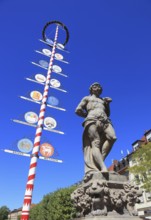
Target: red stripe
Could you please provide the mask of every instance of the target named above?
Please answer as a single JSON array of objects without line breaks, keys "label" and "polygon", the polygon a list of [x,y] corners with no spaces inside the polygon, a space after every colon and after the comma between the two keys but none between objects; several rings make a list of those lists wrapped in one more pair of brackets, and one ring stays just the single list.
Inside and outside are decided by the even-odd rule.
[{"label": "red stripe", "polygon": [[19,220],[28,220],[29,214],[27,215],[28,214],[21,216],[21,219]]},{"label": "red stripe", "polygon": [[37,129],[38,134],[37,132],[36,135],[37,136],[38,136],[42,134],[42,132],[40,130],[39,133]]},{"label": "red stripe", "polygon": [[35,178],[35,174],[32,174],[34,175],[30,175],[28,178],[28,181],[34,179]]},{"label": "red stripe", "polygon": [[[42,117],[39,117],[39,121],[42,120],[44,120],[44,116],[40,116]],[[39,126],[43,125],[41,124],[43,123],[39,124]]]},{"label": "red stripe", "polygon": [[33,184],[27,184],[26,189],[32,190],[34,188]]},{"label": "red stripe", "polygon": [[30,165],[30,168],[32,168],[36,167],[37,163],[34,163]]},{"label": "red stripe", "polygon": [[34,145],[34,147],[36,147],[40,145],[40,142],[36,142]]},{"label": "red stripe", "polygon": [[[44,108],[40,110],[40,114],[42,112],[45,112],[45,108]],[[39,116],[42,117],[42,115]],[[43,115],[43,117],[44,117],[44,116]]]},{"label": "red stripe", "polygon": [[[40,112],[41,114],[41,112],[45,112],[45,109],[41,109]],[[41,115],[41,117],[42,117],[42,116]],[[43,115],[43,117],[44,117],[44,116]]]},{"label": "red stripe", "polygon": [[[44,93],[44,97],[47,95],[48,95],[48,89],[49,87],[47,85],[48,88],[45,88]],[[47,94],[45,94],[46,92]]]},{"label": "red stripe", "polygon": [[38,133],[37,132],[36,137],[41,136],[42,132]]},{"label": "red stripe", "polygon": [[26,204],[30,204],[31,202],[31,198],[26,199],[25,197],[24,202],[24,206]]}]

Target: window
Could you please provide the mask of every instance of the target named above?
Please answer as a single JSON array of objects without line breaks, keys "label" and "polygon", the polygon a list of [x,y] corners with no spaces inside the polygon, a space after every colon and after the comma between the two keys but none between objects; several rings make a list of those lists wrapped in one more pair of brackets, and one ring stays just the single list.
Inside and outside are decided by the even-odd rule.
[{"label": "window", "polygon": [[146,137],[147,141],[151,141],[151,133],[150,131],[147,135],[146,133]]},{"label": "window", "polygon": [[151,192],[146,192],[146,199],[147,201],[151,201]]},{"label": "window", "polygon": [[140,180],[138,175],[135,175],[135,181],[138,186],[140,184]]}]

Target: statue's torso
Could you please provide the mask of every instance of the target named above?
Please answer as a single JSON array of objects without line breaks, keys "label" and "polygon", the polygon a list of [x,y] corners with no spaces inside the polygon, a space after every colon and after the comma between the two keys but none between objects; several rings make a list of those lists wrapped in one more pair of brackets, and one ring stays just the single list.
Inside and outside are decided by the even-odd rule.
[{"label": "statue's torso", "polygon": [[87,97],[87,99],[86,110],[88,114],[87,113],[87,118],[96,117],[94,118],[103,116],[107,117],[105,110],[105,101],[102,99],[97,97],[91,96]]}]

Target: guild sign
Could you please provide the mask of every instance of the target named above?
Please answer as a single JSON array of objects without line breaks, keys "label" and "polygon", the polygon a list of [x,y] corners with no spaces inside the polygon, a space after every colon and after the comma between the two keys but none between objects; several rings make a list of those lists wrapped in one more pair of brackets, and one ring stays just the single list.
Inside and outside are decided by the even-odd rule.
[{"label": "guild sign", "polygon": [[46,77],[44,75],[40,74],[36,74],[35,77],[35,78],[38,82],[42,82],[43,84],[46,80]]},{"label": "guild sign", "polygon": [[42,67],[47,68],[48,68],[49,65],[47,61],[43,60],[40,60],[39,63]]},{"label": "guild sign", "polygon": [[55,58],[59,60],[63,60],[63,56],[61,54],[57,53],[55,54]]},{"label": "guild sign", "polygon": [[47,103],[53,106],[57,106],[59,104],[59,100],[55,97],[53,96],[49,96],[51,97],[48,97]]},{"label": "guild sign", "polygon": [[51,78],[50,83],[53,87],[58,88],[62,85],[61,84],[57,79],[52,79]]},{"label": "guild sign", "polygon": [[32,141],[26,138],[19,140],[17,144],[18,149],[22,152],[24,153],[28,153],[32,150],[33,146],[33,145]]},{"label": "guild sign", "polygon": [[61,66],[60,68],[58,65],[53,65],[53,67],[52,67],[54,72],[58,73],[62,72]]},{"label": "guild sign", "polygon": [[59,43],[57,43],[57,47],[58,49],[62,49],[63,50],[65,48],[63,44]]},{"label": "guild sign", "polygon": [[48,43],[51,45],[55,44],[54,43],[52,40],[47,38],[46,41]]},{"label": "guild sign", "polygon": [[51,117],[47,117],[44,119],[44,123],[45,127],[50,128],[48,129],[52,129],[56,127],[57,125],[57,123],[55,119]]},{"label": "guild sign", "polygon": [[47,143],[43,143],[42,145],[41,143],[40,150],[40,154],[41,152],[42,156],[47,157],[49,157],[53,155],[54,153],[54,149],[52,145]]},{"label": "guild sign", "polygon": [[45,55],[50,56],[51,55],[51,51],[47,49],[42,49],[42,51]]},{"label": "guild sign", "polygon": [[38,120],[38,115],[36,113],[32,112],[29,112],[25,113],[24,117],[27,122],[31,124],[35,124]]},{"label": "guild sign", "polygon": [[31,98],[36,101],[41,101],[42,99],[42,94],[38,91],[32,91],[30,94]]}]

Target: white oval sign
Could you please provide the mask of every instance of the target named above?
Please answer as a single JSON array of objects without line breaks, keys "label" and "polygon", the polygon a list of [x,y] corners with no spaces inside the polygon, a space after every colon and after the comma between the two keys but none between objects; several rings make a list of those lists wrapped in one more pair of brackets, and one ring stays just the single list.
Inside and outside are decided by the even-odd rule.
[{"label": "white oval sign", "polygon": [[53,43],[53,40],[52,40],[48,38],[47,37],[46,42],[49,43],[51,45],[53,45],[54,41]]},{"label": "white oval sign", "polygon": [[40,60],[39,63],[42,67],[47,68],[48,68],[48,64],[49,65],[47,61],[43,60]]},{"label": "white oval sign", "polygon": [[56,79],[52,79],[51,78],[50,83],[53,87],[59,88],[61,85],[61,83]]},{"label": "white oval sign", "polygon": [[42,99],[42,94],[38,91],[32,91],[30,94],[31,98],[36,101],[41,101]]},{"label": "white oval sign", "polygon": [[33,124],[37,122],[38,120],[38,115],[36,113],[32,112],[29,112],[25,113],[24,117],[27,122]]},{"label": "white oval sign", "polygon": [[50,56],[51,55],[51,51],[47,49],[42,49],[42,51],[45,55]]},{"label": "white oval sign", "polygon": [[46,77],[44,75],[40,74],[36,74],[35,77],[35,79],[39,82],[45,82],[46,81]]},{"label": "white oval sign", "polygon": [[61,54],[57,53],[55,54],[55,58],[59,60],[63,60],[63,56]]},{"label": "white oval sign", "polygon": [[54,72],[58,73],[62,72],[61,66],[60,68],[58,65],[53,65],[53,67],[52,67]]},{"label": "white oval sign", "polygon": [[63,44],[59,43],[57,43],[57,48],[60,49],[64,49],[65,48]]},{"label": "white oval sign", "polygon": [[18,149],[22,152],[24,153],[28,153],[32,150],[33,146],[33,145],[32,141],[26,138],[19,140],[17,144]]},{"label": "white oval sign", "polygon": [[55,119],[51,117],[46,117],[44,120],[44,125],[48,128],[52,129],[56,127],[57,125],[57,123]]}]

